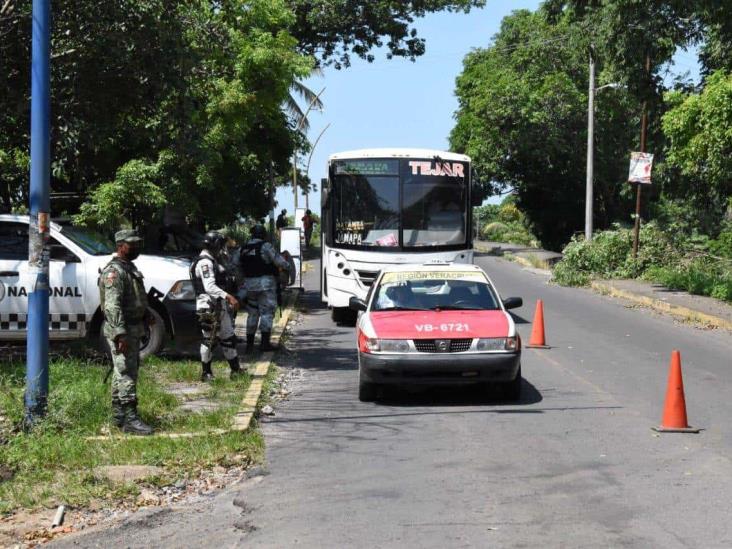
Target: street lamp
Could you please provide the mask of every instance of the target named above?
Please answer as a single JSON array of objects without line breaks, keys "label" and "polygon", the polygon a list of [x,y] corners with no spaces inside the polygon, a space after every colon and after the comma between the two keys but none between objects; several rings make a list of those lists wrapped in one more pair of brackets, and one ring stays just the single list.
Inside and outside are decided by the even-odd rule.
[{"label": "street lamp", "polygon": [[[330,122],[320,133],[313,145],[311,149],[307,164],[306,171],[306,176],[310,177],[309,176],[309,169],[312,158],[314,151],[323,135],[331,125]],[[309,209],[309,192],[305,194],[305,199],[306,203],[305,205],[306,209]]]},{"label": "street lamp", "polygon": [[[317,95],[313,97],[305,113],[299,123],[296,129],[296,133],[300,131],[307,120],[307,116],[318,101],[320,97],[324,92],[326,88],[324,87]],[[297,150],[295,150],[293,154],[293,182],[294,204],[294,209],[296,210],[298,206],[297,177],[297,169],[296,165],[297,161]],[[322,113],[322,109],[319,109]]]},{"label": "street lamp", "polygon": [[588,125],[587,148],[586,202],[585,215],[585,239],[588,241],[592,239],[593,233],[593,224],[594,180],[594,105],[595,95],[598,91],[608,88],[617,89],[623,87],[622,84],[616,83],[608,84],[595,88],[595,61],[591,51],[590,56],[590,71],[588,101]]}]

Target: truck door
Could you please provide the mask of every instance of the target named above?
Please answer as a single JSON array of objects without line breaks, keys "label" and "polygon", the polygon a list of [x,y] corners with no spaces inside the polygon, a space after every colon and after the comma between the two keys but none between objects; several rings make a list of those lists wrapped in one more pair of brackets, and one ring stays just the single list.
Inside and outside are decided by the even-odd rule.
[{"label": "truck door", "polygon": [[0,223],[0,339],[7,340],[24,339],[26,333],[27,311],[27,293],[21,281],[21,274],[27,270],[28,244],[28,224],[12,222],[10,223]]},{"label": "truck door", "polygon": [[86,287],[87,277],[83,276],[83,265],[79,257],[72,251],[51,237],[48,244],[50,255],[49,267],[50,287],[49,307],[50,315],[49,322],[50,334],[53,339],[76,339],[84,336],[86,332],[87,315],[84,301],[87,289]]}]

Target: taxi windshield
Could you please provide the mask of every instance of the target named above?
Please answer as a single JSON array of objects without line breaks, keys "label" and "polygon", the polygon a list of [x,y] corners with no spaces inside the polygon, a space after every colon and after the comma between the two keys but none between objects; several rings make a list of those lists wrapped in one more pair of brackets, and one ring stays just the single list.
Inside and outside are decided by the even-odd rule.
[{"label": "taxi windshield", "polygon": [[90,255],[108,255],[114,253],[115,249],[113,244],[110,240],[99,233],[85,228],[65,226],[62,226],[61,233],[72,241]]},{"label": "taxi windshield", "polygon": [[458,273],[386,273],[374,296],[371,311],[406,310],[416,310],[420,311],[433,310],[500,310],[500,305],[497,296],[490,285],[481,273],[467,273],[469,277]]}]

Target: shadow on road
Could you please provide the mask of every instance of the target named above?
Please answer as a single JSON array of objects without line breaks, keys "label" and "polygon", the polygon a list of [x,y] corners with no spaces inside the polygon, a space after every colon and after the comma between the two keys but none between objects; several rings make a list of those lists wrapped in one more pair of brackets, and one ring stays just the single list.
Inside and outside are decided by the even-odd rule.
[{"label": "shadow on road", "polygon": [[508,401],[501,398],[500,387],[480,385],[423,387],[416,386],[408,387],[382,387],[383,392],[378,402],[392,406],[442,406],[446,407],[455,406],[469,406],[480,405],[503,406],[529,405],[541,402],[543,398],[539,390],[527,380],[523,378],[521,397],[519,401]]}]

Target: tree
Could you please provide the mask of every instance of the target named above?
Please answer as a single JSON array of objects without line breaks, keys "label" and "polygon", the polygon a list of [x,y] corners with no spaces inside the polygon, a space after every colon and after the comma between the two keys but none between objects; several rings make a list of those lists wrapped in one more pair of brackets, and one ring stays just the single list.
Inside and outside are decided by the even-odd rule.
[{"label": "tree", "polygon": [[[286,175],[292,151],[299,142],[292,123],[282,108],[294,83],[310,74],[314,61],[298,52],[298,42],[288,31],[296,19],[282,0],[222,0],[217,2],[148,0],[125,0],[101,3],[84,0],[53,1],[52,70],[52,191],[76,193],[78,200],[68,208],[72,214],[87,200],[86,220],[95,218],[88,212],[102,212],[105,201],[128,180],[125,174],[140,173],[140,166],[156,167],[155,186],[164,194],[165,203],[182,211],[196,224],[225,224],[238,214],[260,215],[268,210],[267,194],[270,169]],[[0,16],[0,87],[8,92],[0,96],[0,200],[5,210],[19,207],[27,201],[31,0],[15,0],[13,10]],[[152,195],[138,198],[138,205],[157,203],[156,191],[149,184],[138,189]],[[138,211],[126,215],[139,218]]]},{"label": "tree", "polygon": [[292,31],[303,53],[319,58],[323,64],[331,64],[338,68],[349,67],[352,55],[373,62],[372,48],[386,45],[388,49],[387,57],[399,56],[414,60],[425,52],[425,42],[411,25],[416,18],[439,11],[468,11],[473,7],[483,7],[486,0],[418,0],[407,2],[388,0],[286,0],[296,18]]},{"label": "tree", "polygon": [[669,186],[666,192],[672,196],[685,198],[688,202],[696,204],[704,212],[712,215],[704,228],[714,236],[718,232],[732,193],[732,133],[729,126],[732,121],[732,74],[719,70],[709,77],[703,90],[699,93],[668,92],[666,99],[670,108],[663,118],[663,129],[668,139],[666,158],[668,168],[678,170],[683,185]]},{"label": "tree", "polygon": [[[483,178],[491,181],[494,193],[507,188],[515,188],[517,206],[525,212],[532,230],[547,248],[559,248],[584,225],[585,167],[589,39],[583,29],[565,17],[551,23],[542,12],[518,11],[504,19],[491,47],[470,53],[464,60],[464,70],[457,80],[458,113],[450,138],[452,149],[470,155]],[[635,137],[638,126],[638,108],[622,89],[599,94],[596,122],[595,207],[596,225],[601,228],[629,213],[631,205],[620,193],[627,175],[627,152]]]}]

